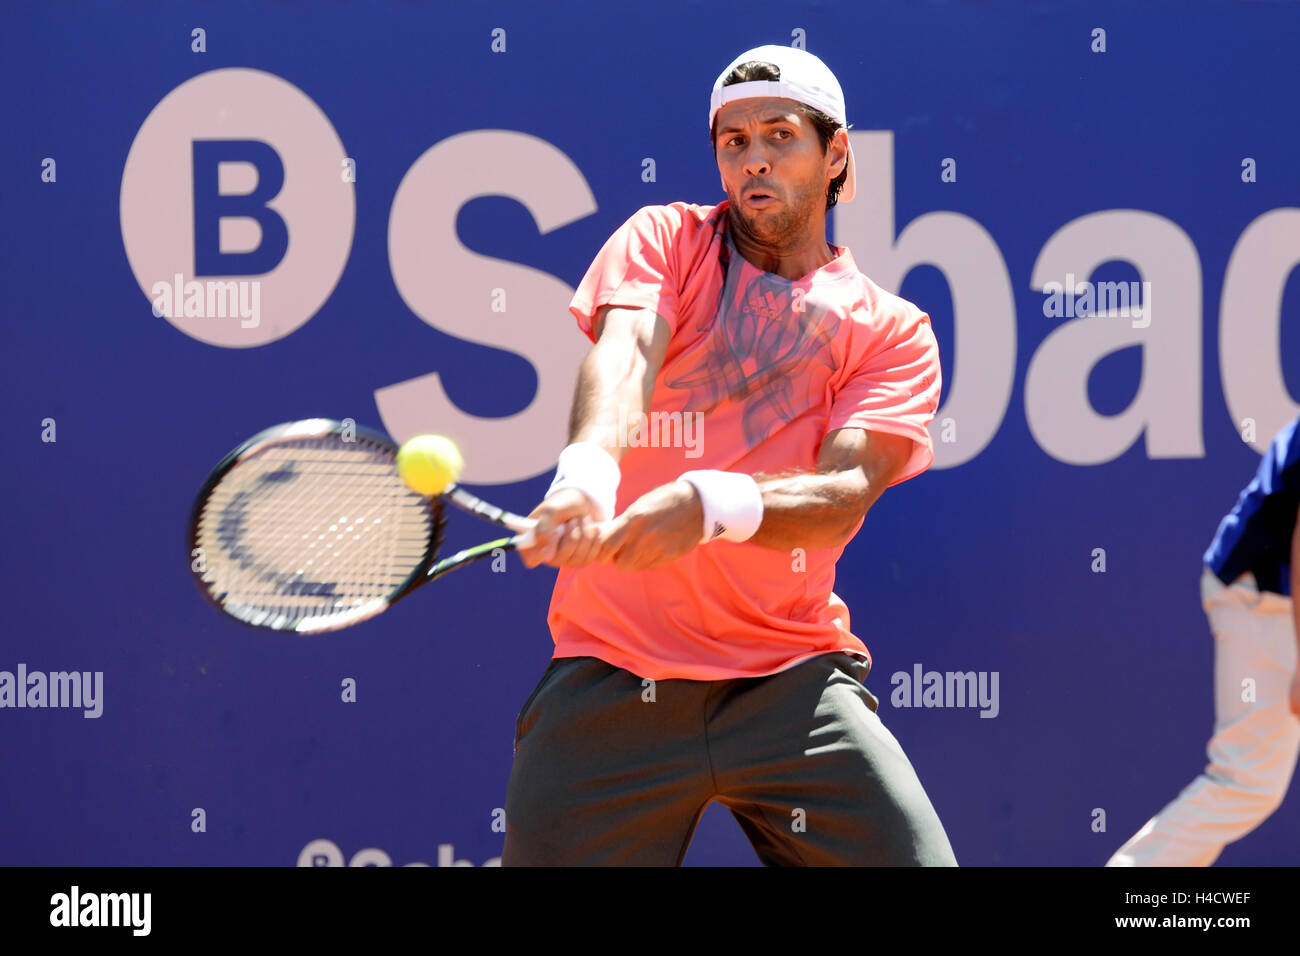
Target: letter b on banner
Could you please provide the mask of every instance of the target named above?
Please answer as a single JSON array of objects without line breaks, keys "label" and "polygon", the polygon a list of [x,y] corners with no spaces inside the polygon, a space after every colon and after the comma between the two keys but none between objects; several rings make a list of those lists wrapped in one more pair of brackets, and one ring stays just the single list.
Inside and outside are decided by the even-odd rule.
[{"label": "letter b on banner", "polygon": [[277,76],[258,70],[235,68],[206,72],[178,86],[155,107],[139,129],[126,160],[120,192],[120,217],[124,245],[133,273],[148,300],[157,282],[172,285],[179,274],[181,286],[202,276],[259,281],[262,320],[254,325],[242,324],[239,317],[186,316],[175,308],[166,319],[188,336],[212,345],[235,348],[260,346],[289,335],[311,318],[329,297],[342,274],[351,247],[355,223],[355,187],[336,175],[347,153],[328,117],[301,90]]},{"label": "letter b on banner", "polygon": [[[288,247],[288,231],[284,220],[268,205],[280,192],[284,183],[284,167],[277,152],[266,143],[252,140],[195,140],[192,146],[193,164],[194,254],[196,276],[255,275],[269,273],[282,261]],[[251,220],[261,231],[258,247],[247,251],[222,251],[221,223],[235,219]],[[222,166],[239,163],[254,172],[256,181],[251,191],[223,192],[221,178]]]}]

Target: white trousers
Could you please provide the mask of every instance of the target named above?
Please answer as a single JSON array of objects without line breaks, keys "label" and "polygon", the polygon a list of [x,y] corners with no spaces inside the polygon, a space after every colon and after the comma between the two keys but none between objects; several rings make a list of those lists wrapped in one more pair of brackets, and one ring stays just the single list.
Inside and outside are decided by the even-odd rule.
[{"label": "white trousers", "polygon": [[1297,667],[1297,645],[1291,598],[1256,588],[1253,576],[1247,574],[1226,588],[1207,567],[1202,578],[1202,602],[1215,639],[1214,673],[1215,725],[1207,750],[1209,762],[1203,772],[1113,855],[1106,866],[1210,866],[1226,846],[1255,829],[1284,801],[1300,752],[1300,721],[1289,711],[1289,686]]}]

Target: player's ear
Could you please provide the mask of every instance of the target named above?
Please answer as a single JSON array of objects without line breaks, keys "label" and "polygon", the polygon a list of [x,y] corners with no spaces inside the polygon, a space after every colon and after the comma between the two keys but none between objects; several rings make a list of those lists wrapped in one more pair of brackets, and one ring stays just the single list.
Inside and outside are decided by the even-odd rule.
[{"label": "player's ear", "polygon": [[832,141],[835,148],[834,153],[834,159],[838,159],[841,155],[844,161],[835,174],[837,176],[848,168],[849,159],[848,156],[848,134],[846,129],[841,128],[836,133]]}]

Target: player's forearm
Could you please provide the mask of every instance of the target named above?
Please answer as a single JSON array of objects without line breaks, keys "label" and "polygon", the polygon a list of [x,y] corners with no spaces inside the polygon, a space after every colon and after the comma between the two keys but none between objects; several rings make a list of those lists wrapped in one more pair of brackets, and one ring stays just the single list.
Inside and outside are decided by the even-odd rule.
[{"label": "player's forearm", "polygon": [[621,460],[627,441],[627,433],[650,403],[653,393],[653,380],[646,357],[637,349],[615,348],[598,342],[585,359],[580,369],[570,424],[570,442],[590,441],[600,444],[617,460]]},{"label": "player's forearm", "polygon": [[806,474],[759,480],[763,503],[762,523],[750,541],[761,546],[779,550],[803,549],[812,550],[840,546],[848,541],[858,522],[874,499],[861,473],[855,470],[830,474]]}]

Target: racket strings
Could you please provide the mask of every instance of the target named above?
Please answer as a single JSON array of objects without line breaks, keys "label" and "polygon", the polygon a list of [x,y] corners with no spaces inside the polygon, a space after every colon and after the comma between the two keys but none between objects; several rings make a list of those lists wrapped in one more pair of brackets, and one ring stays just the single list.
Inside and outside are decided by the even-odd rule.
[{"label": "racket strings", "polygon": [[[423,550],[424,528],[408,529],[404,538],[400,521],[383,522],[392,500],[391,489],[372,487],[373,477],[382,477],[382,469],[368,474],[363,468],[358,475],[313,472],[303,479],[302,500],[279,496],[262,501],[257,514],[259,531],[251,539],[251,549],[266,556],[272,565],[281,565],[289,555],[298,556],[304,549],[313,555],[305,559],[299,573],[314,565],[317,571],[330,574],[338,566],[372,567],[376,555],[367,552],[367,548],[389,556],[388,569],[391,574],[391,556],[403,548],[408,555],[418,556]],[[365,483],[352,488],[346,479],[360,477]],[[298,541],[285,532],[303,529]],[[316,504],[310,512],[303,508],[303,502]]]},{"label": "racket strings", "polygon": [[[301,499],[282,495],[264,495],[246,523],[250,526],[246,545],[242,544],[235,556],[241,557],[250,552],[262,556],[262,564],[281,569],[288,563],[301,564],[295,570],[300,576],[315,573],[330,576],[340,568],[355,564],[360,567],[371,567],[374,555],[367,553],[369,547],[392,553],[398,541],[399,523],[391,520],[385,525],[382,516],[390,499],[385,489],[377,494],[362,487],[353,492],[342,479],[347,475],[322,476],[314,472],[304,478]],[[420,554],[420,537],[409,536],[410,553]],[[303,507],[304,503],[315,504],[310,512]]]},{"label": "racket strings", "polygon": [[421,564],[439,527],[425,500],[405,487],[396,472],[391,451],[362,441],[345,442],[338,435],[281,440],[241,457],[211,491],[199,520],[197,539],[208,564],[202,580],[229,612],[252,623],[286,627],[297,621],[345,616],[378,604],[381,608]]}]

